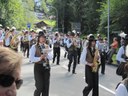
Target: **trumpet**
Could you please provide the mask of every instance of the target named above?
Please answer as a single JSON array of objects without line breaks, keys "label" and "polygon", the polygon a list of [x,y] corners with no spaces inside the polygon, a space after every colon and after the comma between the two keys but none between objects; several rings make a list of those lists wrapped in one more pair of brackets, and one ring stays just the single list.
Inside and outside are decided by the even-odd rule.
[{"label": "trumpet", "polygon": [[94,66],[92,68],[92,72],[97,72],[98,71],[98,67],[100,63],[100,60],[99,57],[100,59],[99,54],[99,50],[97,48],[95,52],[94,55],[95,53],[93,61]]}]

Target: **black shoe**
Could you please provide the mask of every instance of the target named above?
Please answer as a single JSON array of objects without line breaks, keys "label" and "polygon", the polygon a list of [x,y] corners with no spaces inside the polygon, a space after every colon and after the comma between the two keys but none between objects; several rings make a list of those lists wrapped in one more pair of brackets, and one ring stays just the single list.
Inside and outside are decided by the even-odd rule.
[{"label": "black shoe", "polygon": [[102,75],[105,75],[105,73],[101,72]]},{"label": "black shoe", "polygon": [[61,64],[57,64],[55,65],[59,65]]},{"label": "black shoe", "polygon": [[76,72],[72,72],[72,74],[78,74]]},{"label": "black shoe", "polygon": [[70,72],[70,68],[68,68],[68,72]]},{"label": "black shoe", "polygon": [[74,71],[72,71],[72,74],[76,74],[76,72]]}]

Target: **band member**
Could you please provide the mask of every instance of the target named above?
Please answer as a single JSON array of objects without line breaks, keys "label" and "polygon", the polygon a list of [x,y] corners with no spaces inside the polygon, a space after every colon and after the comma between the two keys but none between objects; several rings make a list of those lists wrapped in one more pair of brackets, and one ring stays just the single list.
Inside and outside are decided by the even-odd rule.
[{"label": "band member", "polygon": [[0,27],[0,46],[4,46],[3,45],[4,33],[2,28],[2,24]]},{"label": "band member", "polygon": [[12,28],[10,31],[12,35],[12,38],[10,42],[10,48],[16,51],[18,51],[19,37],[18,39],[19,34],[16,34],[16,29],[17,28],[13,27]]},{"label": "band member", "polygon": [[24,47],[23,40],[24,34],[24,30],[22,30],[22,34],[20,36],[20,49],[23,53]]},{"label": "band member", "polygon": [[34,96],[40,96],[42,93],[42,96],[49,96],[49,90],[50,74],[50,68],[49,61],[52,57],[49,53],[48,51],[48,53],[44,53],[44,51],[42,50],[50,48],[49,47],[46,43],[46,38],[42,30],[41,32],[39,32],[37,43],[38,44],[33,45],[30,50],[30,58],[31,62],[32,62],[36,63],[34,65],[34,76],[36,89],[34,93]]},{"label": "band member", "polygon": [[5,30],[5,35],[4,42],[3,42],[5,47],[10,47],[10,42],[12,38],[12,35],[10,31],[9,32],[9,27],[6,27]]},{"label": "band member", "polygon": [[29,47],[30,45],[30,49],[32,45],[36,44],[37,40],[36,35],[34,30],[31,31],[30,40],[29,38],[30,42],[30,43]]},{"label": "band member", "polygon": [[81,63],[86,64],[85,67],[85,75],[86,79],[85,77],[86,80],[85,80],[88,85],[84,88],[83,92],[83,96],[88,96],[88,95],[92,89],[92,96],[99,96],[99,93],[98,82],[99,84],[98,80],[99,82],[98,77],[98,65],[100,62],[100,57],[98,49],[96,49],[96,41],[94,37],[95,36],[90,36],[88,44],[88,46],[83,49],[80,60]]},{"label": "band member", "polygon": [[[70,72],[71,64],[72,64],[72,62],[73,62],[73,70],[72,71],[73,74],[76,74],[75,69],[76,69],[76,65],[77,65],[77,43],[76,43],[75,33],[72,32],[70,33],[69,40],[68,40],[67,47],[68,47],[68,59],[69,59],[69,64],[68,64],[68,72]],[[74,62],[73,61],[74,61]]]},{"label": "band member", "polygon": [[66,34],[64,38],[64,42],[65,52],[64,57],[65,59],[68,55],[68,51],[67,44],[69,38],[69,34]]},{"label": "band member", "polygon": [[58,31],[56,34],[55,32],[55,37],[53,41],[53,64],[55,61],[56,56],[57,57],[57,61],[56,64],[59,65],[60,59],[60,39]]},{"label": "band member", "polygon": [[23,51],[25,57],[26,50],[27,52],[27,59],[29,56],[29,35],[27,29],[25,32],[22,40],[24,48]]},{"label": "band member", "polygon": [[80,33],[78,31],[77,33],[76,41],[77,45],[77,63],[80,64],[80,58],[82,45],[82,42],[79,36],[80,36]]},{"label": "band member", "polygon": [[101,74],[105,74],[105,65],[106,55],[107,45],[104,43],[103,38],[100,38],[99,40],[98,49],[100,53],[101,61]]}]

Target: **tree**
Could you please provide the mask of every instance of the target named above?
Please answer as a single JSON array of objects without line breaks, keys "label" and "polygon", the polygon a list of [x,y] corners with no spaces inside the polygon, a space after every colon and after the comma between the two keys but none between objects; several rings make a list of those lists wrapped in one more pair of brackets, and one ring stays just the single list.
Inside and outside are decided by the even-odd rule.
[{"label": "tree", "polygon": [[[27,22],[29,21],[26,20],[29,20],[31,22],[33,22],[36,18],[33,12],[33,10],[34,0],[0,0],[0,10],[1,14],[0,15],[1,15],[0,22],[3,26],[7,26],[11,27],[14,26],[19,29],[20,29],[26,26]],[[27,17],[29,15],[26,15],[26,13],[32,16],[31,17],[30,19]]]},{"label": "tree", "polygon": [[101,0],[54,0],[53,5],[54,6],[58,9],[59,13],[59,24],[60,22],[59,27],[63,28],[62,27],[61,21],[62,22],[64,22],[65,30],[65,32],[71,31],[71,22],[80,22],[81,24],[81,30],[84,34],[84,32],[87,33],[94,33],[98,30],[97,29],[99,22],[99,15],[100,15],[98,11],[97,10],[100,6],[101,5],[97,2],[101,2]]},{"label": "tree", "polygon": [[[114,29],[115,30],[117,31],[122,30],[127,33],[128,31],[128,13],[127,15],[128,11],[127,9],[128,7],[128,1],[126,0],[121,0],[123,1],[118,0],[114,1],[116,0],[110,0],[110,31],[111,33]],[[101,4],[102,6],[100,9],[101,14],[100,19],[100,23],[98,29],[99,32],[106,32],[107,24],[107,16],[108,12],[107,11],[108,7],[107,0]]]}]

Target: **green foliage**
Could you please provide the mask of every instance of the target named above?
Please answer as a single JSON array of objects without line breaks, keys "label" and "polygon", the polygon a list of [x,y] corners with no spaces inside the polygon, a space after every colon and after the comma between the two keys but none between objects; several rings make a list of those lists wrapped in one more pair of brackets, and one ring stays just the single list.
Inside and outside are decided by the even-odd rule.
[{"label": "green foliage", "polygon": [[81,29],[82,27],[81,31],[87,33],[96,33],[97,30],[96,30],[99,24],[99,12],[96,10],[98,9],[100,4],[96,2],[102,1],[100,0],[53,0],[55,1],[51,4],[58,9],[59,17],[59,27],[61,27],[62,29],[63,23],[64,21],[65,32],[67,32],[71,30],[71,22],[77,22],[81,23]]},{"label": "green foliage", "polygon": [[29,22],[33,24],[35,22],[33,21],[37,19],[34,12],[33,13],[34,5],[34,0],[0,0],[0,13],[1,13],[0,15],[1,19],[0,17],[0,22],[3,26],[7,26],[11,27],[14,26],[18,29],[20,29],[26,27],[26,24]]},{"label": "green foliage", "polygon": [[[128,13],[127,15],[128,11],[127,9],[128,7],[128,0],[120,0],[122,1],[118,0],[110,0],[110,28],[111,32],[114,30],[122,30],[126,32],[128,31]],[[108,7],[108,3],[107,1],[103,3],[102,2],[102,7],[100,9],[101,14],[100,18],[100,22],[98,30],[100,32],[106,32],[107,23],[108,9],[107,11]]]},{"label": "green foliage", "polygon": [[46,14],[48,11],[47,4],[46,6],[46,2],[47,1],[43,0],[41,2],[41,9],[43,9]]}]

